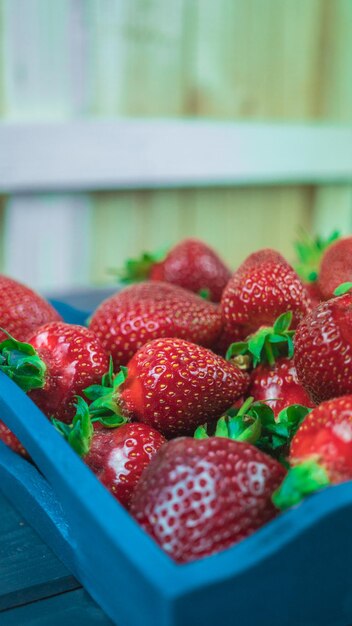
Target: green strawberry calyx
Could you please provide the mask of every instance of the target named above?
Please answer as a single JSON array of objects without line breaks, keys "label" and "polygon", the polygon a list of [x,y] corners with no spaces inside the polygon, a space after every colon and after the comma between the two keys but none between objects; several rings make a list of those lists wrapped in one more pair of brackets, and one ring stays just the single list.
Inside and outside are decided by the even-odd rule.
[{"label": "green strawberry calyx", "polygon": [[255,333],[247,338],[247,340],[233,343],[229,346],[226,355],[226,360],[233,360],[241,366],[245,357],[250,357],[248,361],[254,368],[261,363],[266,363],[273,367],[278,357],[285,357],[292,358],[294,350],[293,341],[294,331],[289,329],[292,322],[292,312],[288,311],[277,318],[272,327],[262,327]]},{"label": "green strawberry calyx", "polygon": [[298,504],[307,496],[331,484],[326,469],[319,464],[318,459],[313,457],[294,466],[289,470],[279,488],[272,494],[272,501],[277,508],[283,511]]},{"label": "green strawberry calyx", "polygon": [[110,358],[109,371],[103,375],[100,385],[96,384],[92,385],[84,390],[84,394],[90,401],[89,412],[93,422],[98,421],[108,428],[114,428],[127,422],[128,420],[122,413],[119,404],[119,395],[118,388],[127,380],[128,371],[126,367],[121,366],[117,375],[114,374],[112,357]]},{"label": "green strawberry calyx", "polygon": [[[254,444],[263,451],[282,460],[283,454],[307,414],[312,410],[302,405],[291,405],[282,410],[276,418],[273,411],[269,405],[263,402],[254,401],[254,397],[249,397],[240,408],[234,407],[230,409],[217,421],[213,436],[225,437],[230,439]],[[209,437],[207,424],[198,427],[193,435],[197,439],[203,439]]]},{"label": "green strawberry calyx", "polygon": [[323,254],[327,247],[342,236],[339,231],[334,231],[328,238],[317,237],[315,238],[308,234],[306,231],[302,230],[299,240],[295,242],[294,247],[298,258],[298,262],[295,269],[301,279],[306,282],[314,282],[317,280],[320,268],[321,259]]},{"label": "green strawberry calyx", "polygon": [[[249,443],[255,443],[261,435],[261,423],[254,409],[255,404],[253,404],[254,399],[250,396],[239,409],[230,409],[234,412],[230,415],[229,412],[219,418],[215,426],[214,436],[227,438],[239,441],[246,441]],[[198,426],[194,434],[194,438],[199,439],[204,439],[209,437],[207,424]]]},{"label": "green strawberry calyx", "polygon": [[159,263],[165,259],[168,250],[162,249],[152,253],[148,252],[143,252],[139,257],[128,259],[126,260],[123,268],[119,270],[114,270],[112,269],[110,273],[114,275],[122,283],[128,285],[148,279],[152,268],[155,264]]},{"label": "green strawberry calyx", "polygon": [[334,290],[334,296],[338,296],[343,295],[349,292],[352,288],[352,282],[345,282],[341,284]]},{"label": "green strawberry calyx", "polygon": [[5,330],[1,328],[0,330],[7,335],[6,339],[0,343],[0,370],[8,376],[25,392],[35,389],[43,388],[45,384],[47,367],[45,363],[39,356],[37,352],[31,344],[18,341]]},{"label": "green strawberry calyx", "polygon": [[91,418],[88,405],[82,397],[76,395],[76,413],[71,424],[64,423],[57,419],[52,418],[52,422],[58,432],[60,433],[79,456],[84,457],[90,450],[92,438],[93,438],[94,428]]}]

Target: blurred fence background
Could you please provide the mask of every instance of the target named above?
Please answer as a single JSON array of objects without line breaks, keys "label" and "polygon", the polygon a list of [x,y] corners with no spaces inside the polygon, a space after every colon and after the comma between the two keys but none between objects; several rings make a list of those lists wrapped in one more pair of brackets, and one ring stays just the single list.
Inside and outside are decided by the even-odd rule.
[{"label": "blurred fence background", "polygon": [[[0,118],[3,123],[55,122],[81,119],[127,117],[156,118],[205,118],[214,120],[322,123],[352,126],[352,0],[141,0],[0,0]],[[300,227],[326,234],[336,228],[352,233],[352,179],[339,184],[259,186],[245,186],[109,191],[94,193],[31,193],[0,196],[0,263],[2,270],[44,290],[111,282],[106,269],[121,265],[124,259],[145,250],[159,248],[190,235],[200,237],[218,249],[234,268],[254,248],[272,245],[292,259],[292,243]],[[7,160],[0,146],[0,159]]]}]

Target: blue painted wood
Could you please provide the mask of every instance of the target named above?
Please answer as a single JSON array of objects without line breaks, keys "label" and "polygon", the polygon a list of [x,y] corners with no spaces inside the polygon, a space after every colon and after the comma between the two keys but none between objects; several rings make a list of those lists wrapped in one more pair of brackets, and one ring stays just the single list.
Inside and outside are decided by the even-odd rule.
[{"label": "blue painted wood", "polygon": [[79,584],[65,566],[53,553],[46,543],[42,541],[33,529],[18,512],[17,513],[6,498],[0,494],[0,611],[70,590],[78,588]]},{"label": "blue painted wood", "polygon": [[[174,564],[137,525],[129,515],[110,495],[54,429],[30,399],[5,376],[0,375],[0,415],[21,440],[52,487],[52,497],[59,499],[63,513],[62,525],[67,525],[67,533],[51,533],[51,547],[65,559],[74,552],[73,572],[116,624],[131,626],[142,623],[146,626],[191,626],[195,623],[210,626],[218,622],[225,626],[236,623],[247,626],[259,623],[263,626],[346,626],[352,622],[352,543],[349,538],[352,521],[352,483],[329,488],[311,497],[298,507],[284,514],[238,545],[213,557],[181,566]],[[46,510],[42,516],[33,516],[33,524],[40,526],[54,519],[52,506],[58,515],[59,507],[53,506],[53,499],[45,499],[37,505]],[[11,499],[20,509],[23,493],[12,480]],[[38,482],[33,480],[31,498],[35,501]],[[19,459],[25,473],[28,468],[26,461]],[[68,548],[62,549],[62,540],[69,542]],[[56,517],[58,528],[63,528]]]},{"label": "blue painted wood", "polygon": [[76,626],[80,625],[87,626],[111,626],[112,622],[92,601],[88,595],[83,589],[79,589],[50,598],[46,599],[1,613],[0,618],[1,626]]},{"label": "blue painted wood", "polygon": [[49,300],[66,322],[73,324],[82,325],[87,325],[87,321],[89,317],[90,313],[73,307],[67,303],[59,301],[55,299],[50,298]]}]

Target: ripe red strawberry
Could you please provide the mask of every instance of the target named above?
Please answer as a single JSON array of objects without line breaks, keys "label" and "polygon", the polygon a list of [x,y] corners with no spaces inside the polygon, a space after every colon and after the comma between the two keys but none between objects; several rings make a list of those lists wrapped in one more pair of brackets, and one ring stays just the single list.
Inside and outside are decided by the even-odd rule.
[{"label": "ripe red strawberry", "polygon": [[[0,327],[16,337],[20,341],[24,341],[33,330],[48,322],[61,320],[60,316],[52,306],[38,294],[33,291],[29,288],[14,280],[0,274]],[[0,331],[0,342],[6,338],[6,334]]]},{"label": "ripe red strawberry", "polygon": [[323,487],[352,479],[352,396],[343,396],[322,403],[311,412],[303,421],[292,441],[290,451],[290,461],[293,466],[282,485],[274,496],[274,502],[279,508],[284,509],[300,502],[303,497]]},{"label": "ripe red strawberry", "polygon": [[164,445],[154,457],[144,472],[134,492],[130,509],[133,516],[160,546],[177,562],[184,563],[213,554],[225,549],[248,536],[276,515],[276,510],[271,501],[271,496],[286,474],[284,468],[276,461],[249,444],[233,441],[220,437],[212,437],[202,441],[189,438],[179,438]]},{"label": "ripe red strawberry", "polygon": [[281,255],[275,251],[269,249],[259,251],[251,255],[245,261],[233,275],[223,293],[221,304],[223,318],[229,327],[241,325],[246,334],[254,332],[261,326],[270,326],[278,316],[288,310],[293,312],[293,327],[295,328],[301,319],[306,315],[310,308],[309,298],[299,278],[292,268]]},{"label": "ripe red strawberry", "polygon": [[333,297],[335,289],[341,284],[352,280],[352,236],[340,239],[329,246],[324,253],[322,257],[318,282],[319,288],[325,300]]},{"label": "ripe red strawberry", "polygon": [[223,262],[215,251],[203,242],[196,239],[185,239],[169,251],[165,259],[152,267],[150,277],[153,280],[161,280],[175,284],[196,293],[206,289],[209,293],[209,299],[215,302],[219,302],[221,298],[222,292],[231,276],[231,272]]},{"label": "ripe red strawberry", "polygon": [[231,275],[230,271],[214,250],[203,242],[197,239],[188,238],[183,240],[172,248],[166,255],[143,254],[140,259],[127,261],[126,267],[125,282],[147,279],[165,281],[179,286],[196,293],[205,290],[209,293],[209,299],[215,302],[220,302],[222,292]]},{"label": "ripe red strawberry", "polygon": [[89,407],[92,415],[105,414],[106,408],[128,418],[146,423],[158,430],[167,437],[193,433],[197,426],[207,421],[213,421],[235,402],[245,391],[248,385],[248,375],[240,370],[233,364],[226,361],[209,350],[178,338],[166,338],[152,341],[141,348],[128,363],[127,371],[109,383],[105,382],[102,388],[94,387],[85,391],[86,396],[95,402]]},{"label": "ripe red strawberry", "polygon": [[236,342],[230,346],[226,355],[228,359],[233,359],[236,363],[241,360],[240,366],[244,367],[247,358],[247,369],[253,366],[250,376],[250,383],[247,393],[257,401],[264,402],[270,406],[276,416],[285,408],[291,405],[302,405],[308,407],[314,406],[306,391],[299,381],[293,361],[293,343],[292,338],[295,332],[289,329],[292,322],[292,313],[288,312],[279,316],[272,327],[268,326],[262,327],[254,334],[249,336],[246,341]]},{"label": "ripe red strawberry", "polygon": [[120,365],[125,365],[138,349],[150,340],[162,337],[179,337],[211,348],[221,331],[221,318],[219,307],[177,286],[161,282],[146,282],[130,286],[104,301],[98,308],[91,319],[90,328],[100,339],[107,352],[111,353],[116,368]]},{"label": "ripe red strawberry", "polygon": [[295,353],[294,360],[299,381],[317,405],[324,400],[352,393],[352,294],[348,293],[322,303],[303,319],[296,331],[295,338]]},{"label": "ripe red strawberry", "polygon": [[77,397],[77,411],[71,426],[54,419],[54,425],[86,463],[104,485],[117,499],[124,506],[128,509],[134,488],[138,482],[143,471],[147,466],[155,452],[167,441],[159,432],[145,424],[133,423],[123,423],[123,420],[115,420],[107,419],[108,428],[104,426],[104,419],[100,425],[98,421],[93,426],[89,412],[89,408],[82,398]]},{"label": "ripe red strawberry", "polygon": [[75,395],[80,394],[87,385],[98,383],[108,367],[108,357],[98,339],[93,332],[83,327],[71,325],[61,322],[51,322],[37,329],[28,339],[28,343],[17,342],[14,338],[9,338],[0,344],[0,369],[14,380],[32,399],[37,405],[48,417],[52,416],[66,422],[70,422],[75,412]]},{"label": "ripe red strawberry", "polygon": [[167,440],[156,430],[145,424],[139,423],[129,423],[117,428],[104,428],[100,430],[96,430],[93,436],[90,450],[84,460],[100,480],[127,509],[130,503],[133,491],[140,478],[143,471],[147,466],[155,453]]},{"label": "ripe red strawberry", "polygon": [[311,407],[315,406],[305,390],[298,380],[297,373],[292,359],[282,357],[277,360],[273,366],[266,364],[261,364],[256,367],[251,374],[250,386],[247,393],[257,401],[266,402],[273,410],[276,417],[285,407],[292,405],[301,405]]}]

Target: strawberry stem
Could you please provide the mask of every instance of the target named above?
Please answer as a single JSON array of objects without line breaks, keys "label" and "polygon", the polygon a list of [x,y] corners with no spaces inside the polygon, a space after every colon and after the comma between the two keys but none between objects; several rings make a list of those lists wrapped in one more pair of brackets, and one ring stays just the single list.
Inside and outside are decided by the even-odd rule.
[{"label": "strawberry stem", "polygon": [[279,509],[283,511],[299,503],[307,496],[326,486],[330,485],[330,481],[326,470],[313,459],[301,463],[291,468],[288,472],[284,480],[278,489],[273,493],[272,500],[275,506]]},{"label": "strawberry stem", "polygon": [[114,275],[121,282],[125,284],[130,284],[148,279],[150,275],[153,266],[157,263],[161,262],[165,257],[167,253],[167,250],[164,249],[153,252],[155,253],[144,252],[137,258],[128,259],[125,263],[123,269],[117,270],[112,269],[110,273]]},{"label": "strawberry stem", "polygon": [[84,394],[91,402],[89,409],[90,415],[93,421],[98,421],[106,427],[110,428],[114,428],[123,424],[128,421],[126,417],[122,415],[118,400],[119,398],[118,387],[127,380],[128,371],[126,367],[121,366],[119,373],[115,376],[113,372],[113,363],[111,358],[108,372],[102,376],[102,385],[92,385],[84,390]]},{"label": "strawberry stem", "polygon": [[31,344],[18,341],[5,330],[0,329],[9,337],[0,343],[0,370],[12,379],[23,391],[27,392],[34,389],[43,388],[45,384],[47,366]]},{"label": "strawberry stem", "polygon": [[272,347],[269,342],[265,342],[264,344],[265,356],[267,361],[270,366],[273,366],[275,363],[275,358],[274,353]]},{"label": "strawberry stem", "polygon": [[302,229],[300,238],[294,245],[299,262],[295,268],[296,272],[303,281],[308,282],[313,282],[317,280],[320,268],[321,259],[324,251],[330,244],[339,239],[340,235],[339,231],[335,231],[326,239],[319,237],[314,238]]},{"label": "strawberry stem", "polygon": [[230,345],[226,354],[226,359],[229,360],[233,359],[235,362],[246,357],[251,359],[254,368],[260,363],[267,363],[272,367],[275,363],[276,359],[280,357],[285,357],[292,358],[293,354],[293,343],[292,338],[294,334],[294,330],[289,330],[293,316],[291,310],[279,316],[275,321],[272,327],[262,327],[255,333],[249,336],[246,341],[236,342]]},{"label": "strawberry stem", "polygon": [[90,450],[94,430],[87,403],[80,397],[76,395],[76,413],[70,425],[64,423],[54,418],[52,420],[53,425],[75,451],[81,457],[85,456]]}]

